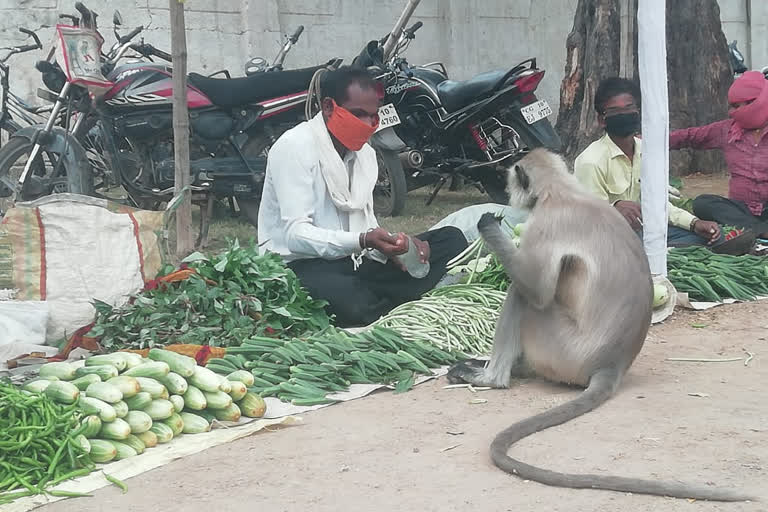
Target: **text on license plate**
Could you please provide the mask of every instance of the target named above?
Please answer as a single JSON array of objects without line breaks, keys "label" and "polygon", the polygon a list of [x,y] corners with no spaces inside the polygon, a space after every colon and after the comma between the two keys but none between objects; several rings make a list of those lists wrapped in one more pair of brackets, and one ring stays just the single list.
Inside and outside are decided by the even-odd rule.
[{"label": "text on license plate", "polygon": [[397,112],[393,104],[390,103],[382,106],[378,109],[379,125],[376,131],[377,132],[383,129],[401,124],[401,121]]},{"label": "text on license plate", "polygon": [[521,108],[521,113],[528,124],[531,124],[547,117],[552,114],[552,110],[546,100],[540,100],[536,102]]}]

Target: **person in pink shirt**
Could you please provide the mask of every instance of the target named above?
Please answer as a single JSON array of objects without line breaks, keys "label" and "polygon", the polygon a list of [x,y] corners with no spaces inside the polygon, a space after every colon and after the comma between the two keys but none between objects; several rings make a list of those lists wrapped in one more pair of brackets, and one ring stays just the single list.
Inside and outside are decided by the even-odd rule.
[{"label": "person in pink shirt", "polygon": [[768,238],[768,140],[765,136],[768,129],[768,81],[760,71],[748,71],[735,80],[727,93],[730,106],[728,119],[702,126],[672,131],[670,135],[670,149],[692,148],[697,149],[722,149],[730,173],[728,197],[706,194],[696,197],[693,202],[693,212],[698,218],[749,230],[758,238]]}]

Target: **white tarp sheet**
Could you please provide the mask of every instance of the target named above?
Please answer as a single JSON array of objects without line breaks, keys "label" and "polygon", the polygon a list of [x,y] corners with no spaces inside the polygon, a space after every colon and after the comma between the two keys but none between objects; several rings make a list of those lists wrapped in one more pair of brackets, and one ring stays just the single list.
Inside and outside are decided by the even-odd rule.
[{"label": "white tarp sheet", "polygon": [[[243,418],[238,422],[214,422],[213,429],[207,433],[182,436],[174,439],[169,443],[156,446],[135,457],[102,465],[99,470],[88,475],[59,484],[55,489],[72,492],[89,493],[112,484],[104,477],[103,472],[122,480],[138,475],[183,457],[251,435],[270,426],[290,426],[304,423],[302,418],[294,415],[338,404],[327,404],[307,407],[297,406],[269,397],[264,400],[267,407],[264,417],[260,419]],[[27,512],[48,503],[64,499],[46,495],[38,495],[20,499],[2,508],[2,512]],[[354,384],[347,391],[328,396],[342,402],[361,398],[387,386]],[[416,379],[415,384],[420,384],[446,374],[448,367],[433,370],[432,376],[421,376]],[[76,362],[77,367],[84,364],[83,360]]]}]

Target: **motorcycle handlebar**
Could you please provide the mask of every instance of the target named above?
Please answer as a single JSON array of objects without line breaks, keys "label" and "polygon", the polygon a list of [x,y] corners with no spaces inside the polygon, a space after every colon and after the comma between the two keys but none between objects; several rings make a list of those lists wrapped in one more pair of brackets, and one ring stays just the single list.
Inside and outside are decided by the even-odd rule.
[{"label": "motorcycle handlebar", "polygon": [[35,50],[41,47],[36,44],[32,44],[30,45],[25,45],[16,47],[17,51],[17,53],[22,53]]},{"label": "motorcycle handlebar", "polygon": [[147,43],[139,44],[130,45],[132,49],[146,56],[155,56],[167,61],[171,62],[173,57],[169,54],[156,48],[152,45]]},{"label": "motorcycle handlebar", "polygon": [[79,1],[75,3],[75,8],[82,16],[86,18],[90,16],[91,12],[83,3]]},{"label": "motorcycle handlebar", "polygon": [[405,35],[410,39],[414,37],[416,31],[417,31],[423,26],[423,22],[419,21],[416,22],[416,23],[409,28],[404,31]]},{"label": "motorcycle handlebar", "polygon": [[122,45],[130,41],[144,29],[143,25],[140,25],[124,36],[120,37],[119,43]]},{"label": "motorcycle handlebar", "polygon": [[168,53],[160,50],[156,48],[152,47],[153,49],[153,54],[158,57],[171,63],[172,59],[172,55]]},{"label": "motorcycle handlebar", "polygon": [[[30,36],[34,39],[35,43],[34,47],[42,49],[42,45],[38,37],[34,31],[21,27],[20,26],[19,31]],[[33,45],[29,45],[27,46],[31,46]]]},{"label": "motorcycle handlebar", "polygon": [[303,25],[299,25],[299,26],[294,33],[289,39],[294,44],[297,42],[300,36],[303,32],[304,31],[304,27]]},{"label": "motorcycle handlebar", "polygon": [[87,27],[96,30],[97,26],[96,21],[97,16],[96,13],[87,8],[83,3],[79,1],[75,3],[75,8],[81,15],[81,22]]}]

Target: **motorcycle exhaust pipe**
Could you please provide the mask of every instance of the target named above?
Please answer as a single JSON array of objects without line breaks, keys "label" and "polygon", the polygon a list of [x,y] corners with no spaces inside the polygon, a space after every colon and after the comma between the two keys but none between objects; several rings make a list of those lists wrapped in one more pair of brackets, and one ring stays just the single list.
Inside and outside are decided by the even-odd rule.
[{"label": "motorcycle exhaust pipe", "polygon": [[399,157],[402,164],[404,168],[413,169],[420,169],[424,162],[424,158],[421,152],[414,150],[410,150],[405,152],[399,153]]}]

